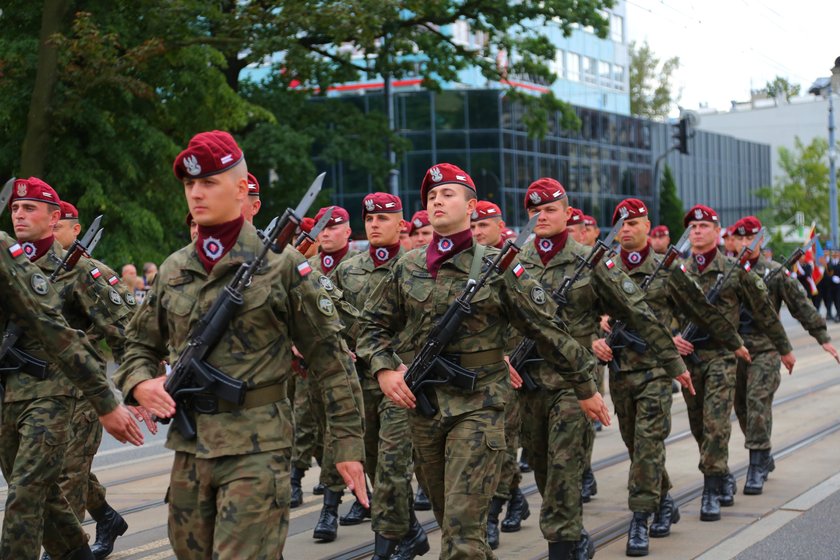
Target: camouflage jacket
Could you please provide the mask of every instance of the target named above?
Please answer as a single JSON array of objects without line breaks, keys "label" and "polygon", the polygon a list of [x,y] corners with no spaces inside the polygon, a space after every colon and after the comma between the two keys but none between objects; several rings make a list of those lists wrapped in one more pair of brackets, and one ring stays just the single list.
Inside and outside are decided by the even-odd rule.
[{"label": "camouflage jacket", "polygon": [[[356,374],[345,344],[339,335],[342,327],[336,307],[303,257],[288,246],[280,255],[269,252],[266,263],[254,276],[243,294],[244,302],[225,334],[206,359],[209,364],[234,378],[245,382],[249,389],[284,384],[292,374],[291,345],[295,345],[309,365],[324,394],[331,438],[325,445],[335,445],[337,461],[362,460],[363,450],[360,412],[354,403],[350,382]],[[174,363],[188,341],[188,335],[198,320],[210,307],[241,265],[255,257],[263,246],[254,227],[245,222],[233,248],[219,260],[208,274],[199,260],[193,243],[170,255],[161,266],[154,285],[129,324],[125,357],[114,378],[128,400],[134,387],[139,383],[158,376],[158,363],[164,358]],[[290,447],[292,443],[292,417],[288,398],[266,405],[215,414],[195,414],[197,437],[194,441],[185,440],[177,430],[169,430],[167,444],[169,448],[194,454],[200,458],[248,454]]]},{"label": "camouflage jacket", "polygon": [[[577,341],[590,350],[591,343],[598,335],[600,316],[604,314],[624,321],[648,343],[650,352],[659,357],[659,363],[670,375],[675,376],[685,372],[685,367],[673,343],[670,333],[644,301],[644,295],[634,282],[617,266],[615,260],[603,258],[593,270],[585,270],[576,283],[571,287],[567,304],[561,313],[561,318]],[[565,277],[571,277],[578,262],[577,256],[585,258],[592,250],[569,237],[565,247],[544,266],[534,246],[530,243],[523,251],[521,257],[526,270],[533,276],[538,279],[549,293],[559,286]],[[549,389],[560,389],[565,387],[548,364],[538,362],[530,367],[529,372],[540,386]]]},{"label": "camouflage jacket", "polygon": [[[553,365],[581,399],[595,395],[596,388],[592,374],[594,358],[568,334],[554,317],[555,306],[538,283],[514,264],[502,275],[493,275],[471,301],[472,313],[461,325],[460,335],[447,346],[445,353],[465,355],[488,351],[498,353],[500,358],[493,363],[473,368],[478,377],[473,393],[447,385],[434,389],[442,415],[453,416],[485,408],[500,408],[505,404],[510,392],[509,369],[501,358],[507,341],[509,323],[524,335],[535,339],[539,353]],[[375,373],[383,369],[396,369],[402,361],[396,352],[400,350],[394,337],[399,334],[401,340],[412,341],[417,351],[425,342],[431,329],[465,287],[475,251],[474,245],[443,263],[435,279],[431,276],[426,263],[426,248],[414,249],[401,258],[376,288],[367,301],[360,319],[361,326],[357,349],[358,356],[370,365],[371,372]],[[492,258],[499,250],[487,247],[486,254]]]},{"label": "camouflage jacket", "polygon": [[0,231],[0,293],[2,297],[0,308],[0,325],[17,324],[25,334],[20,340],[20,347],[34,356],[50,363],[47,379],[39,381],[25,373],[4,374],[3,382],[6,387],[3,402],[32,399],[44,396],[70,395],[77,387],[92,404],[98,415],[104,415],[114,410],[118,404],[92,346],[83,332],[70,328],[61,313],[61,302],[57,293],[41,270],[24,256],[16,241]]},{"label": "camouflage jacket", "polygon": [[[802,285],[794,276],[790,276],[785,269],[775,274],[768,284],[765,279],[772,270],[781,269],[782,265],[776,262],[767,260],[762,256],[751,270],[765,280],[773,307],[777,314],[783,301],[792,314],[819,344],[824,344],[832,340],[827,332],[825,320],[814,307]],[[770,338],[754,325],[751,314],[744,309],[741,316],[742,321],[740,331],[750,352],[754,353],[771,351],[775,349],[774,345]]]},{"label": "camouflage jacket", "polygon": [[[719,344],[732,351],[736,350],[742,346],[743,342],[736,329],[720,312],[717,308],[706,301],[704,294],[697,285],[684,271],[679,263],[672,263],[670,269],[662,269],[652,281],[644,295],[646,302],[662,324],[669,325],[675,323],[674,310],[678,309],[681,313],[710,333]],[[659,355],[649,350],[642,355],[629,347],[621,350],[619,362],[622,372],[643,371],[651,370],[659,366]],[[641,285],[656,269],[661,258],[650,251],[645,260],[632,270],[628,271],[620,258],[615,261],[637,285]]]},{"label": "camouflage jacket", "polygon": [[[369,253],[358,253],[349,258],[345,257],[334,271],[332,279],[341,290],[345,298],[357,309],[363,308],[370,295],[382,279],[392,270],[401,256],[406,253],[401,247],[397,255],[382,266],[376,267]],[[355,365],[360,377],[361,384],[363,389],[378,389],[378,383],[370,373],[370,369],[365,361],[357,358]]]},{"label": "camouflage jacket", "polygon": [[[739,323],[740,308],[742,304],[751,312],[758,328],[767,334],[776,349],[782,354],[788,354],[792,348],[782,325],[769,297],[767,288],[759,276],[738,266],[737,262],[718,251],[713,259],[701,274],[693,256],[689,255],[684,261],[684,266],[688,274],[700,287],[704,294],[708,294],[720,275],[725,275],[731,267],[737,268],[722,288],[720,295],[715,305],[729,322],[734,325]],[[701,358],[728,353],[728,349],[714,346],[707,348],[697,348],[697,353]],[[690,321],[681,313],[680,322],[683,327]]]}]

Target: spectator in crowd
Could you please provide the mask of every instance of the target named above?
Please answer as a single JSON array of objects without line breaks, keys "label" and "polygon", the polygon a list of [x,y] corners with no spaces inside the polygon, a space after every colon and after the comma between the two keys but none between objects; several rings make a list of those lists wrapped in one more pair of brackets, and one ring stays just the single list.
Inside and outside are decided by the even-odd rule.
[{"label": "spectator in crowd", "polygon": [[143,266],[143,275],[144,285],[147,290],[153,285],[157,272],[158,272],[156,264],[150,262],[146,262]]}]

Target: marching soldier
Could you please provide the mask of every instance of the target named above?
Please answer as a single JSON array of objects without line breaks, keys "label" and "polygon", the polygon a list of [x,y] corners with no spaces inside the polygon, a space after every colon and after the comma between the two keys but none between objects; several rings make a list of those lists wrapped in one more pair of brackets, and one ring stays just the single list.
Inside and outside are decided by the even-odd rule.
[{"label": "marching soldier", "polygon": [[724,253],[725,257],[736,257],[739,253],[739,247],[733,235],[734,225],[731,225],[723,230],[721,237],[723,241]]},{"label": "marching soldier", "polygon": [[[752,363],[739,362],[736,375],[734,408],[742,431],[746,437],[745,446],[749,451],[749,466],[744,488],[744,494],[753,495],[762,494],[764,482],[775,466],[771,453],[772,402],[781,380],[780,368],[781,362],[780,356],[769,337],[756,327],[749,312],[742,308],[739,332],[744,339],[752,357]],[[801,284],[777,263],[760,255],[760,247],[756,247],[748,256],[752,271],[764,279],[774,310],[778,313],[783,301],[791,313],[828,353],[839,362],[838,354],[830,341],[825,321],[815,309]],[[754,216],[747,216],[733,225],[733,237],[740,248],[748,247],[762,228],[760,221]]]},{"label": "marching soldier", "polygon": [[587,233],[584,221],[584,215],[581,210],[570,206],[570,215],[567,224],[567,229],[572,239],[578,243],[586,246]]},{"label": "marching soldier", "polygon": [[338,206],[321,208],[314,219],[316,223],[329,209],[333,209],[332,215],[326,226],[317,236],[319,245],[317,260],[314,258],[310,259],[310,263],[318,267],[322,274],[330,277],[333,271],[344,258],[355,255],[350,249],[349,240],[352,233],[349,214],[346,209]]},{"label": "marching soldier", "polygon": [[[621,435],[630,455],[631,461],[628,483],[628,505],[633,514],[626,549],[627,556],[645,556],[649,551],[648,526],[650,515],[655,515],[649,531],[652,538],[669,536],[671,524],[680,520],[679,510],[669,492],[671,485],[665,466],[665,441],[671,429],[672,380],[673,372],[682,371],[675,378],[691,392],[691,378],[680,358],[675,358],[674,368],[645,346],[635,346],[617,338],[612,349],[602,337],[593,343],[593,351],[599,359],[610,364],[610,394],[613,401]],[[623,210],[627,214],[619,234],[620,258],[617,264],[640,287],[644,281],[650,283],[644,293],[645,301],[664,326],[673,323],[673,307],[677,308],[714,336],[717,342],[745,358],[749,356],[735,328],[707,301],[697,285],[675,264],[657,271],[658,262],[648,237],[650,226],[647,208],[641,200],[630,198],[623,201],[615,208],[613,224]],[[602,320],[604,330],[609,331],[611,326]],[[629,335],[640,339],[635,332],[629,331]]]},{"label": "marching soldier", "polygon": [[[728,445],[731,432],[730,417],[733,404],[736,373],[736,356],[701,332],[693,341],[686,340],[680,335],[674,338],[681,355],[686,356],[696,394],[692,395],[684,387],[683,391],[692,433],[698,444],[700,455],[699,469],[704,474],[704,487],[700,515],[701,521],[718,521],[721,515],[720,507],[734,505],[735,480],[728,467]],[[746,270],[720,252],[717,245],[720,232],[719,218],[712,208],[697,204],[684,216],[684,226],[690,229],[691,255],[684,264],[688,274],[701,288],[708,297],[713,286],[718,285],[719,298],[713,303],[731,324],[737,324],[741,304],[751,313],[758,328],[767,334],[775,348],[782,355],[781,360],[790,372],[795,362],[789,341],[769,299],[767,289],[757,275]]]},{"label": "marching soldier", "polygon": [[[427,391],[438,410],[431,419],[413,412],[409,416],[418,478],[430,494],[434,514],[442,530],[442,559],[493,558],[486,541],[486,514],[496,488],[505,451],[504,406],[510,395],[510,372],[503,355],[510,324],[535,341],[540,352],[575,390],[579,405],[587,415],[609,421],[607,408],[594,386],[591,373],[594,363],[590,353],[573,340],[554,317],[554,306],[542,288],[519,265],[491,278],[471,301],[472,313],[444,351],[457,356],[461,366],[477,373],[476,387],[472,393],[444,384]],[[357,353],[369,365],[384,394],[401,407],[414,408],[417,400],[402,377],[407,368],[397,353],[397,337],[415,342],[416,352],[445,310],[464,289],[469,279],[477,279],[482,265],[482,252],[493,256],[496,250],[475,244],[470,229],[470,217],[476,206],[476,187],[468,174],[454,165],[441,162],[428,170],[421,185],[421,198],[426,204],[435,234],[426,250],[413,251],[398,261],[370,297],[362,314]]]},{"label": "marching soldier", "polygon": [[400,244],[404,251],[410,251],[413,247],[413,243],[410,236],[412,228],[410,221],[403,220],[402,225],[400,231]]},{"label": "marching soldier", "polygon": [[476,209],[471,218],[471,229],[476,242],[483,245],[492,247],[501,248],[503,244],[502,233],[506,229],[501,210],[497,205],[489,201],[478,201],[476,205]]},{"label": "marching soldier", "polygon": [[600,234],[600,229],[595,218],[584,214],[583,221],[585,228],[585,236],[583,244],[590,247],[593,247],[598,239]]},{"label": "marching soldier", "polygon": [[[230,326],[206,358],[211,366],[246,384],[247,390],[242,405],[231,404],[210,394],[199,395],[183,404],[196,427],[195,439],[188,439],[176,429],[169,429],[167,447],[176,450],[168,492],[170,541],[177,557],[183,559],[277,559],[282,551],[288,527],[289,511],[292,416],[285,389],[291,373],[292,343],[305,358],[328,403],[329,445],[335,450],[336,468],[365,503],[361,421],[349,381],[355,374],[346,344],[340,338],[341,325],[335,305],[321,286],[304,258],[290,247],[280,254],[267,253],[265,266],[253,276]],[[129,325],[125,358],[114,378],[128,400],[138,402],[161,419],[174,416],[176,404],[164,387],[165,377],[158,375],[158,363],[165,358],[175,363],[188,341],[191,329],[241,267],[262,251],[263,245],[254,227],[243,219],[240,206],[248,195],[247,167],[241,150],[229,133],[216,131],[197,134],[177,157],[173,166],[199,230],[196,241],[171,255],[162,264],[154,286]]]},{"label": "marching soldier", "polygon": [[413,248],[415,249],[428,245],[433,235],[433,228],[430,222],[427,211],[424,209],[416,212],[412,217],[411,222],[412,228],[410,236],[413,241]]},{"label": "marching soldier", "polygon": [[670,233],[667,227],[668,226],[660,225],[651,229],[649,237],[651,248],[656,254],[665,254],[671,243]]},{"label": "marching soldier", "polygon": [[248,185],[248,195],[242,203],[242,214],[245,220],[252,224],[254,218],[258,213],[261,207],[260,192],[260,186],[258,181],[254,175],[250,171],[247,175]]}]

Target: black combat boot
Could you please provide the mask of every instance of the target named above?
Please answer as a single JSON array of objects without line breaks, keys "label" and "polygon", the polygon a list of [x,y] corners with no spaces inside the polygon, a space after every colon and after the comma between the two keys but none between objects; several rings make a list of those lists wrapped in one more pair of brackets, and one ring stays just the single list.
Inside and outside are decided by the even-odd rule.
[{"label": "black combat boot", "polygon": [[42,553],[41,560],[51,560],[51,558],[47,552],[46,551]]},{"label": "black combat boot", "polygon": [[390,560],[396,549],[399,541],[387,539],[378,533],[375,533],[375,540],[374,555],[371,560]]},{"label": "black combat boot", "polygon": [[96,560],[101,560],[105,558],[113,551],[115,540],[126,532],[128,528],[127,523],[119,513],[106,503],[103,507],[90,511],[91,516],[96,522],[96,537],[94,542],[90,549],[93,555]]},{"label": "black combat boot", "polygon": [[633,517],[628,532],[628,538],[626,548],[626,555],[634,557],[639,556],[647,556],[649,552],[648,522],[650,514],[643,512],[634,512]]},{"label": "black combat boot", "polygon": [[589,560],[593,558],[595,554],[595,546],[588,532],[584,529],[581,534],[581,540],[576,543],[576,548],[572,555],[575,560]]},{"label": "black combat boot", "polygon": [[670,533],[671,525],[677,523],[680,519],[680,514],[679,509],[670,494],[666,494],[660,501],[659,511],[654,514],[654,518],[649,530],[649,536],[656,538],[667,537]]},{"label": "black combat boot", "polygon": [[418,489],[414,497],[414,504],[413,509],[416,511],[428,511],[432,509],[432,506],[428,497],[421,486],[418,485]]},{"label": "black combat boot", "polygon": [[430,549],[427,536],[425,531],[417,519],[413,511],[410,514],[410,527],[408,532],[400,542],[395,553],[392,555],[391,560],[412,560],[418,556],[425,555]]},{"label": "black combat boot", "polygon": [[[340,519],[340,525],[345,526],[349,526],[361,524],[366,519],[371,519],[371,512],[370,507],[366,508],[356,499],[352,505],[348,513]],[[369,488],[367,492],[369,503],[372,503],[372,494]]]},{"label": "black combat boot", "polygon": [[700,517],[701,521],[715,521],[720,520],[721,516],[720,507],[720,494],[723,483],[723,477],[706,475],[704,478],[704,486],[701,503]]},{"label": "black combat boot", "polygon": [[295,508],[300,506],[303,502],[303,496],[301,484],[305,473],[305,469],[301,469],[297,467],[292,467],[291,474],[291,491],[290,508]]},{"label": "black combat boot", "polygon": [[518,532],[521,528],[521,521],[528,519],[530,515],[530,510],[529,505],[521,489],[518,487],[512,491],[512,496],[508,503],[505,517],[501,524],[501,532]]},{"label": "black combat boot", "polygon": [[763,493],[763,485],[769,475],[775,468],[774,460],[770,453],[769,449],[765,450],[750,450],[750,462],[744,488],[744,494],[749,495],[758,495]]},{"label": "black combat boot", "polygon": [[323,483],[320,482],[314,486],[313,489],[313,495],[324,495],[326,487]]},{"label": "black combat boot", "polygon": [[506,500],[495,497],[491,500],[487,518],[487,540],[488,544],[493,551],[499,547],[499,515]]},{"label": "black combat boot", "polygon": [[313,537],[315,539],[329,542],[334,541],[337,537],[338,515],[338,506],[341,502],[343,491],[336,492],[325,487],[322,510],[317,524],[314,530]]},{"label": "black combat boot", "polygon": [[88,545],[84,545],[84,546],[70,552],[62,556],[60,560],[96,560],[96,558]]},{"label": "black combat boot", "polygon": [[722,478],[722,484],[720,494],[720,505],[723,507],[730,507],[734,505],[734,496],[737,491],[737,483],[734,476],[731,472]]},{"label": "black combat boot", "polygon": [[560,541],[558,542],[549,542],[548,545],[549,560],[572,560],[574,551],[576,550],[577,542],[573,541]]},{"label": "black combat boot", "polygon": [[597,484],[591,467],[587,467],[584,471],[583,475],[581,495],[582,501],[587,504],[591,499],[591,498],[597,494]]}]

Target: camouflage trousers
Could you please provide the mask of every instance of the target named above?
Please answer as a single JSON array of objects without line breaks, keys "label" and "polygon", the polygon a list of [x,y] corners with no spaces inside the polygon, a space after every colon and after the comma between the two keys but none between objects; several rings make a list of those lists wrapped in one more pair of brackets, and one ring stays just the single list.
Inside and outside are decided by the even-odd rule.
[{"label": "camouflage trousers", "polygon": [[583,527],[581,491],[583,470],[586,458],[586,449],[594,435],[591,424],[583,413],[572,389],[550,390],[540,390],[522,394],[522,415],[526,440],[523,444],[528,451],[528,460],[534,472],[537,485],[543,499],[540,517],[540,528],[546,540],[553,542],[564,540],[579,541]]},{"label": "camouflage trousers", "polygon": [[228,456],[210,459],[199,459],[190,453],[176,452],[172,469],[167,499],[169,505],[168,534],[174,553],[179,560],[277,560],[281,555],[288,530],[289,520],[291,448],[253,454]]},{"label": "camouflage trousers", "polygon": [[365,420],[365,469],[374,486],[371,509],[372,529],[389,539],[398,540],[408,532],[410,521],[410,511],[413,505],[413,494],[411,484],[413,473],[412,448],[407,410],[399,407],[384,395],[378,387],[367,387],[363,389]]},{"label": "camouflage trousers", "polygon": [[507,444],[506,452],[503,461],[501,476],[495,496],[505,500],[509,500],[513,491],[518,489],[522,478],[517,459],[518,451],[520,446],[521,416],[520,391],[511,391],[509,400],[505,406],[505,437]]},{"label": "camouflage trousers", "polygon": [[0,559],[38,560],[44,535],[49,535],[47,552],[55,559],[87,544],[88,537],[60,489],[58,481],[70,436],[70,424],[76,402],[73,397],[56,396],[3,404],[0,431],[0,465],[8,486],[8,490],[0,546]]},{"label": "camouflage trousers", "polygon": [[620,433],[630,455],[631,463],[628,480],[628,506],[631,511],[651,513],[659,511],[660,497],[670,491],[671,485],[665,466],[666,460],[665,440],[671,432],[672,382],[661,370],[610,374],[610,393],[618,420]]},{"label": "camouflage trousers", "polygon": [[311,466],[311,460],[314,456],[320,465],[323,460],[323,440],[313,408],[310,387],[311,383],[309,379],[294,375],[289,384],[293,390],[294,422],[294,442],[292,454],[293,466],[305,470]]},{"label": "camouflage trousers", "polygon": [[[102,489],[102,497],[95,496],[94,502],[100,501],[104,503],[104,490],[91,472],[92,462],[101,442],[103,429],[93,408],[85,399],[77,400],[72,422],[72,435],[65,455],[64,462],[59,481],[62,492],[67,499],[79,521],[83,521],[85,516],[85,509],[89,508],[88,497],[92,479],[98,487]],[[96,488],[94,493],[98,494],[100,489]]]},{"label": "camouflage trousers", "polygon": [[746,437],[745,448],[753,450],[769,450],[771,446],[772,418],[772,407],[774,396],[781,382],[781,362],[779,353],[775,350],[754,354],[750,365],[739,361],[736,376],[734,408],[742,431]]},{"label": "camouflage trousers", "polygon": [[442,530],[440,560],[471,560],[495,558],[486,541],[486,527],[489,504],[496,491],[505,449],[504,410],[486,408],[461,415],[443,417],[439,411],[433,418],[426,418],[415,413],[409,414],[417,478],[423,488],[427,489],[435,517]]},{"label": "camouflage trousers", "polygon": [[[309,388],[313,414],[317,423],[319,432],[322,436],[323,454],[319,481],[332,491],[342,492],[346,486],[342,477],[336,469],[334,448],[330,443],[330,435],[327,429],[325,405],[321,390],[317,383],[310,379]],[[354,370],[350,375],[350,382],[356,407],[362,420],[364,420],[364,400],[359,380]]]},{"label": "camouflage trousers", "polygon": [[684,387],[682,392],[686,402],[691,431],[698,444],[700,453],[699,469],[704,475],[715,476],[723,476],[728,474],[728,449],[731,432],[730,416],[733,405],[736,371],[736,359],[732,353],[702,353],[698,354],[702,363],[689,365],[692,382],[696,392],[693,397]]}]

